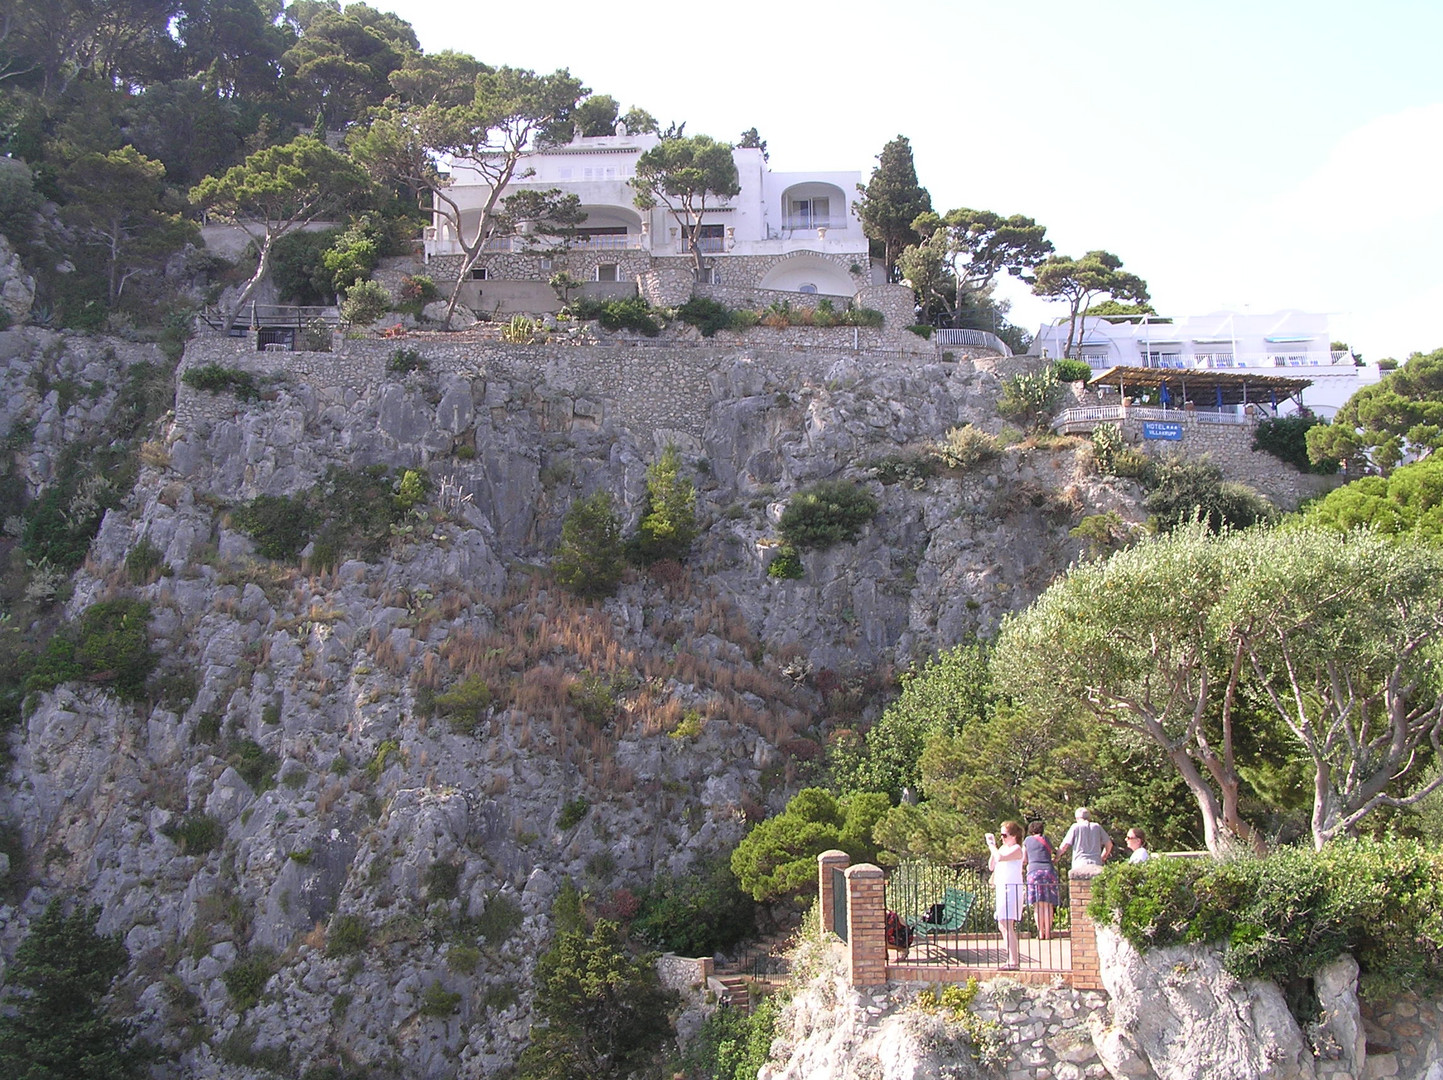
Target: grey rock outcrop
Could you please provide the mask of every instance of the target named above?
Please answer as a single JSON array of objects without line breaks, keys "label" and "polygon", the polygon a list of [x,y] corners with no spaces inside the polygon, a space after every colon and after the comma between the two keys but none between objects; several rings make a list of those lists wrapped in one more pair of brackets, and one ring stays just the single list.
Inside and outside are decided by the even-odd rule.
[{"label": "grey rock outcrop", "polygon": [[1131,1062],[1141,1056],[1159,1080],[1315,1080],[1314,1056],[1275,983],[1237,980],[1224,970],[1218,952],[1181,947],[1156,949],[1140,954],[1120,934],[1104,926],[1096,931],[1102,979],[1112,999],[1112,1024],[1123,1036],[1114,1041],[1103,1028],[1100,1041],[1118,1056],[1107,1060],[1116,1074],[1137,1075]]}]

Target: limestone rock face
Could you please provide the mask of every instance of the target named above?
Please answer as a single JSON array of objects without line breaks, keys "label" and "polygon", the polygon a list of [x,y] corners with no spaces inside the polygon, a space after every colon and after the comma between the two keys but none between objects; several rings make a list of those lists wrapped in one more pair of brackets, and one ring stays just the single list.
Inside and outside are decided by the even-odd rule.
[{"label": "limestone rock face", "polygon": [[35,280],[25,270],[18,255],[4,236],[0,234],[0,307],[8,316],[11,323],[24,323],[29,317],[35,294]]},{"label": "limestone rock face", "polygon": [[1315,1080],[1313,1056],[1275,983],[1236,980],[1222,968],[1219,953],[1177,946],[1139,953],[1121,935],[1106,927],[1098,927],[1097,936],[1102,979],[1113,1001],[1114,1025],[1148,1062],[1157,1080]]}]

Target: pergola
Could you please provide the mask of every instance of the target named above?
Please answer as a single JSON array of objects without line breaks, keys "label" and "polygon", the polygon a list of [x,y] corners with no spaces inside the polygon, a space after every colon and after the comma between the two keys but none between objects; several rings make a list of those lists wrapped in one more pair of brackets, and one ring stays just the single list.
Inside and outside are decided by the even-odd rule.
[{"label": "pergola", "polygon": [[1302,390],[1313,383],[1310,379],[1267,374],[1258,371],[1203,368],[1153,368],[1129,366],[1116,366],[1096,374],[1086,384],[1088,388],[1115,387],[1125,399],[1129,388],[1157,391],[1164,406],[1180,406],[1189,402],[1205,408],[1221,408],[1231,405],[1265,404],[1276,410],[1279,401],[1291,397],[1302,408]]}]

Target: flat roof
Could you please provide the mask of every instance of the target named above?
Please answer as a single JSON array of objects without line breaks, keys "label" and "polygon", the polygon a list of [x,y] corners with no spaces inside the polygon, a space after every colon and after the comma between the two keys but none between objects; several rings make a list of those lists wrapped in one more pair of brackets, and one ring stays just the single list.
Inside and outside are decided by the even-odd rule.
[{"label": "flat roof", "polygon": [[1297,394],[1313,383],[1311,379],[1268,374],[1252,369],[1174,368],[1158,368],[1127,366],[1115,366],[1097,374],[1088,380],[1087,386],[1130,386],[1155,390],[1167,382],[1170,392],[1179,392],[1185,387],[1189,394],[1214,399],[1218,390],[1222,390],[1224,403],[1238,404],[1245,400],[1259,400],[1262,395],[1275,392],[1287,395]]}]

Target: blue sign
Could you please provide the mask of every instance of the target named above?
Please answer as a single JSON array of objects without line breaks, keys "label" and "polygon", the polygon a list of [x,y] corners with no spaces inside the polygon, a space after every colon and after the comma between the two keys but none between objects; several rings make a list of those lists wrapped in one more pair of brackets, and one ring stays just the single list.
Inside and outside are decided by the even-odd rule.
[{"label": "blue sign", "polygon": [[1143,438],[1149,440],[1181,441],[1183,437],[1183,424],[1176,422],[1161,422],[1143,421]]}]

